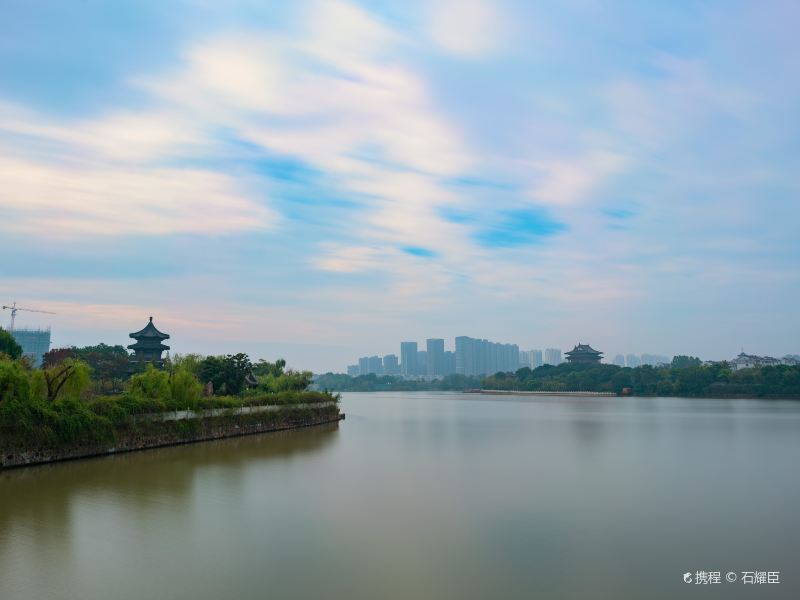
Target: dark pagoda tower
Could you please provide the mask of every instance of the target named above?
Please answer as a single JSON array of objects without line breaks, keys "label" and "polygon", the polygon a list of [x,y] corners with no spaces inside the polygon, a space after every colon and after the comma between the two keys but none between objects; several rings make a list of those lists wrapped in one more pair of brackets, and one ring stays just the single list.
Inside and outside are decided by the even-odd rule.
[{"label": "dark pagoda tower", "polygon": [[599,364],[603,353],[595,350],[588,344],[585,345],[578,343],[572,351],[565,353],[568,361],[573,364]]},{"label": "dark pagoda tower", "polygon": [[169,338],[170,336],[157,330],[153,323],[153,317],[151,316],[149,322],[142,330],[129,334],[129,336],[137,341],[133,344],[126,346],[136,353],[131,359],[131,370],[138,370],[143,369],[148,362],[159,368],[163,368],[163,360],[161,356],[162,351],[169,350],[169,346],[163,344],[162,341]]}]

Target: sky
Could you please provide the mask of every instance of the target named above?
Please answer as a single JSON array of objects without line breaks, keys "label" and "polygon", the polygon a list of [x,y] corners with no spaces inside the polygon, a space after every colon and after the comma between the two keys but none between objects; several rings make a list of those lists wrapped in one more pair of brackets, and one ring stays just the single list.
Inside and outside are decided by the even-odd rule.
[{"label": "sky", "polygon": [[18,313],[17,326],[52,326],[53,345],[126,344],[150,317],[169,335],[172,352],[248,353],[254,358],[285,358],[294,368],[341,371],[361,355],[399,353],[399,341],[443,337],[449,350],[458,334],[518,344],[523,349],[591,344],[612,359],[615,353],[694,354],[706,359],[728,359],[742,350],[756,354],[800,353],[800,40],[796,35],[800,4],[789,0],[736,1],[450,0],[269,2],[261,0],[146,2],[5,0],[0,21],[0,300],[58,314]]}]

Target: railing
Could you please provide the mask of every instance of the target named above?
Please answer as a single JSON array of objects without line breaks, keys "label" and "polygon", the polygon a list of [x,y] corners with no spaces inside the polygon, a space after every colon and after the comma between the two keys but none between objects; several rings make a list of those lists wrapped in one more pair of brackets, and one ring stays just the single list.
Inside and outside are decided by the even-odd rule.
[{"label": "railing", "polygon": [[189,409],[181,411],[174,411],[159,413],[151,413],[138,415],[134,415],[134,421],[173,421],[212,417],[254,414],[265,412],[276,412],[286,409],[304,409],[335,406],[336,402],[332,401],[328,402],[250,406],[244,406],[233,408],[220,408],[206,409],[197,411]]}]

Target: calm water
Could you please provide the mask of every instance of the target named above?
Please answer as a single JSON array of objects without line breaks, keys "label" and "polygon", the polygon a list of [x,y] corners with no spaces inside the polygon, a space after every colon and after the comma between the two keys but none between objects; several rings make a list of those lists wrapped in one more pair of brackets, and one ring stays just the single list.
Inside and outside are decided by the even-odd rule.
[{"label": "calm water", "polygon": [[[800,403],[658,399],[487,397],[457,394],[345,394],[346,421],[338,426],[243,438],[0,473],[0,600],[44,599],[413,598],[800,598]],[[684,585],[681,574],[693,571],[780,571],[781,584],[753,586],[723,583],[710,586]]]}]

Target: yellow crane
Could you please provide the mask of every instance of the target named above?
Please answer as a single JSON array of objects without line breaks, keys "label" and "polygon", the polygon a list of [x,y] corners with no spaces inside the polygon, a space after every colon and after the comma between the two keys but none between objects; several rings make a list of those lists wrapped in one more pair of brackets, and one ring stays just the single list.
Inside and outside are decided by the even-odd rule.
[{"label": "yellow crane", "polygon": [[35,312],[39,313],[50,314],[56,314],[56,313],[49,311],[26,308],[22,307],[18,307],[15,300],[11,305],[3,305],[1,309],[9,309],[11,312],[11,320],[10,324],[9,331],[13,330],[17,311]]}]

